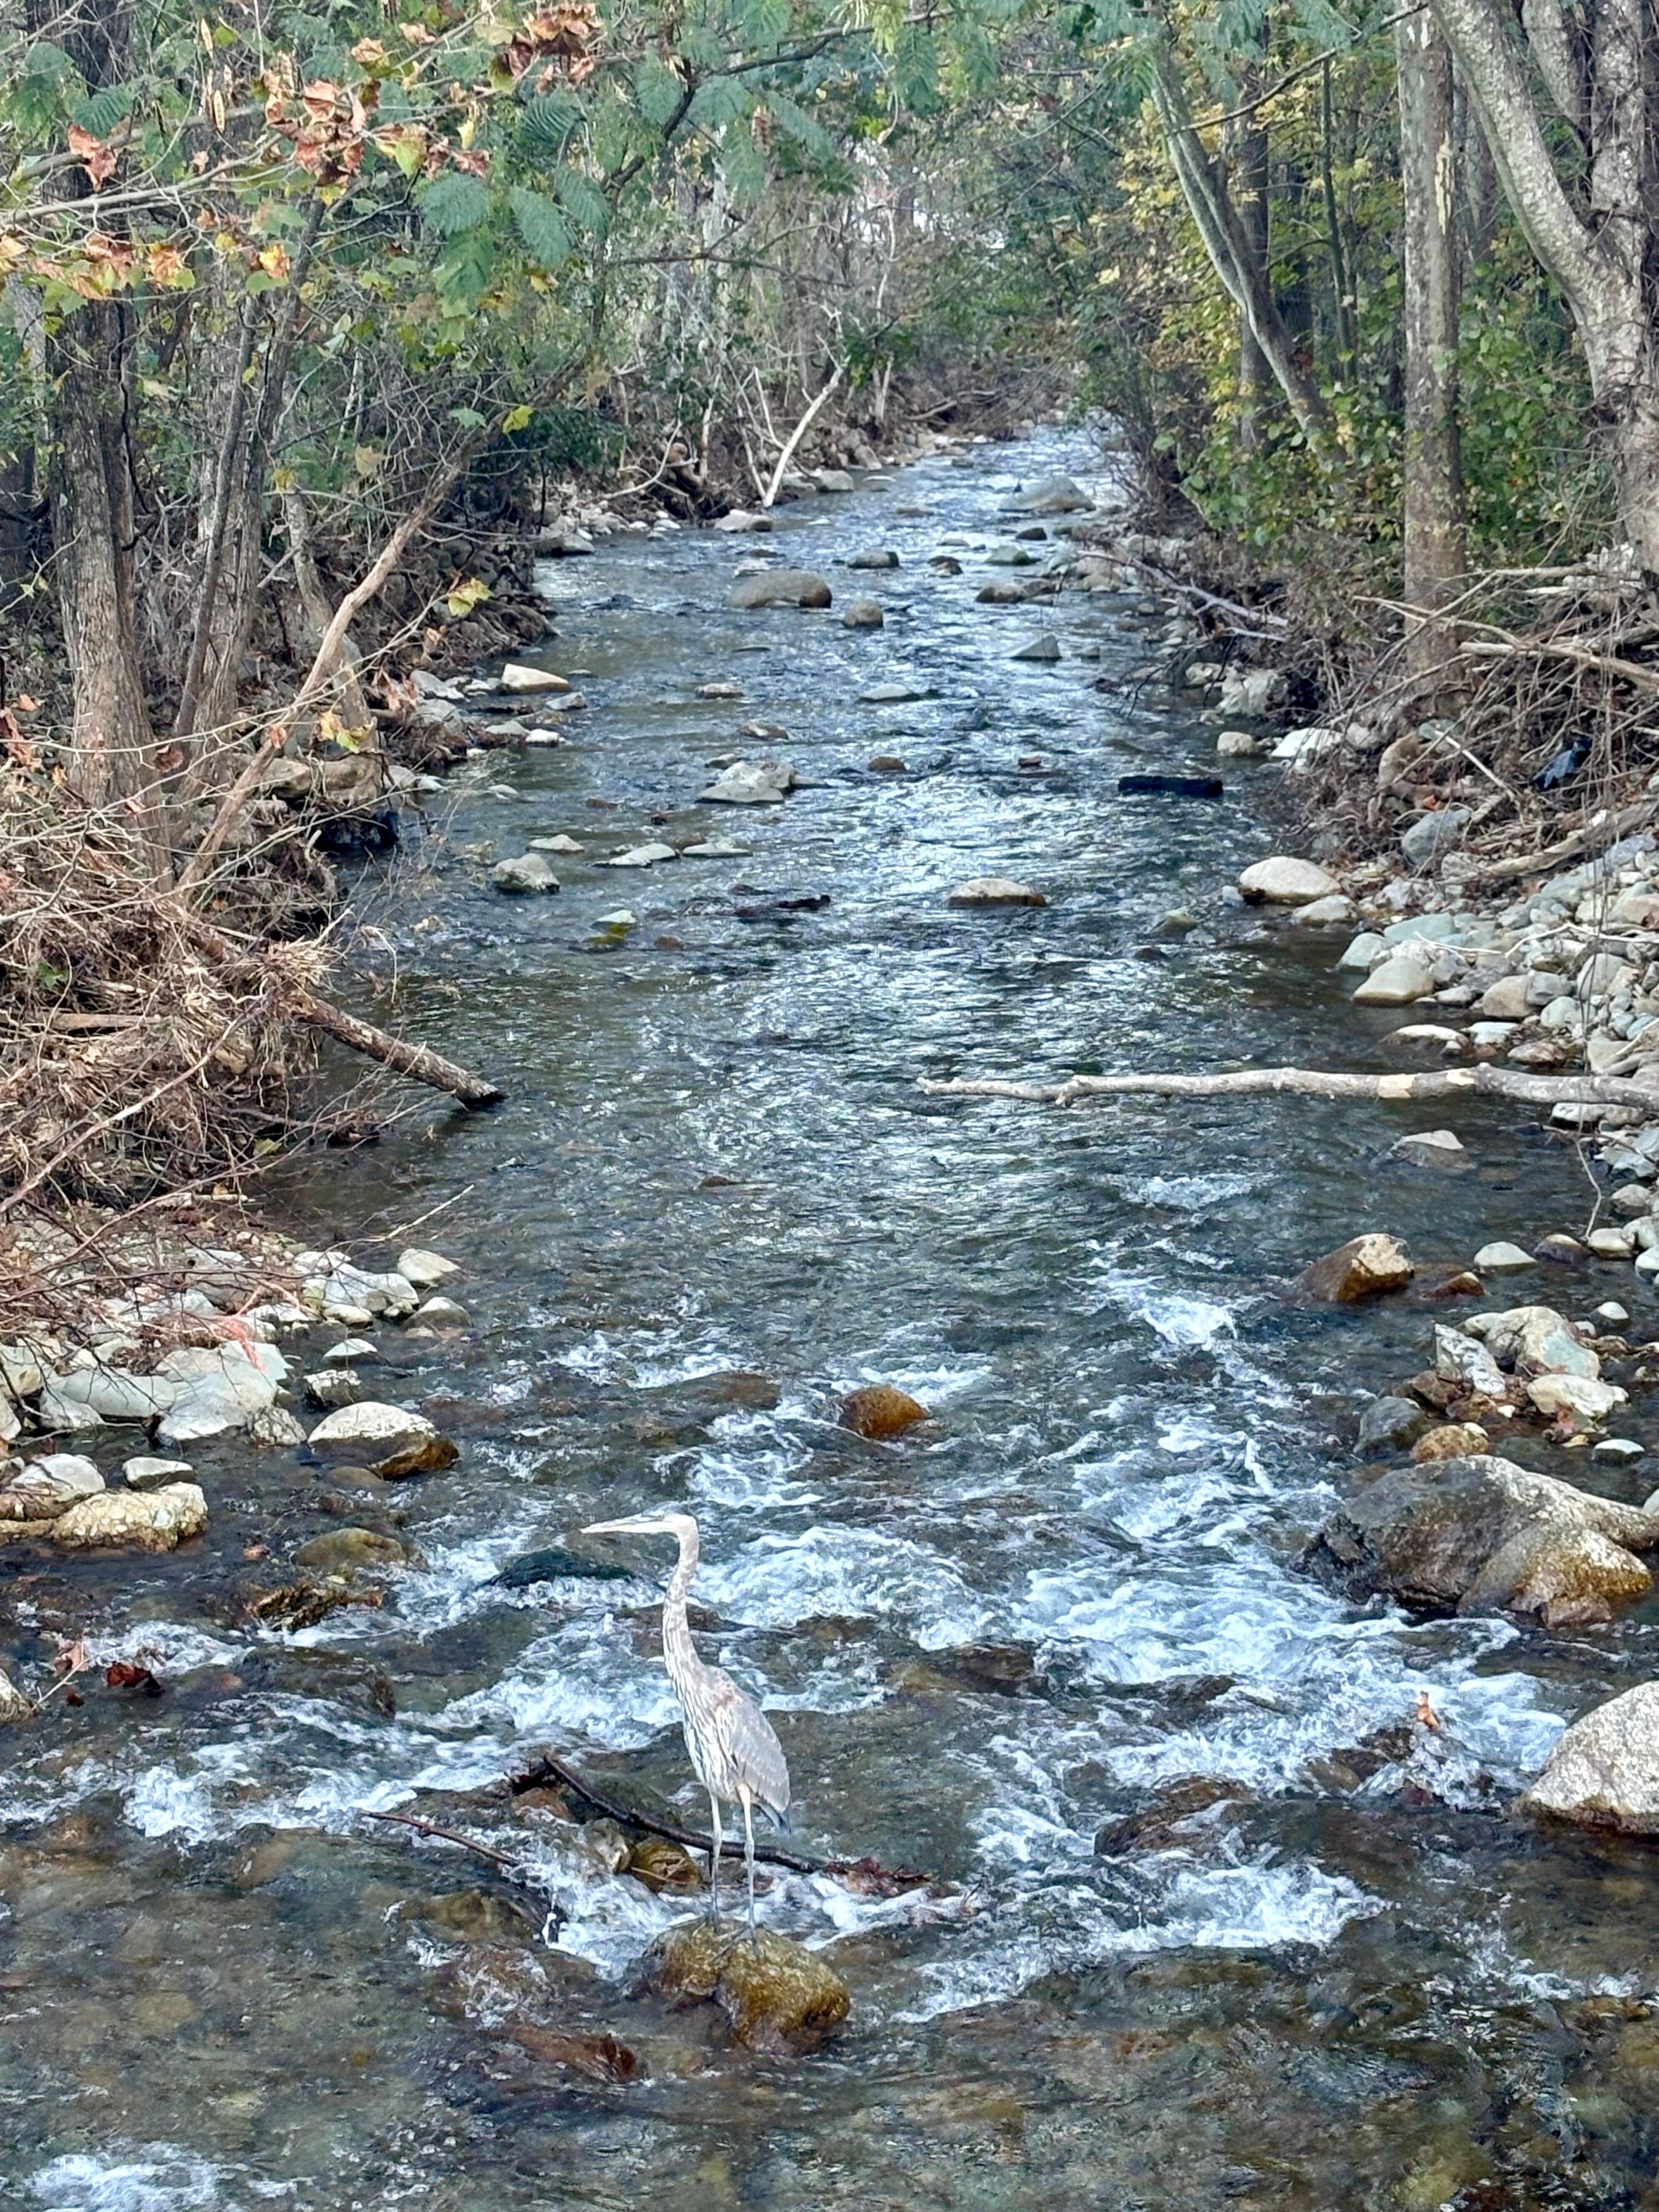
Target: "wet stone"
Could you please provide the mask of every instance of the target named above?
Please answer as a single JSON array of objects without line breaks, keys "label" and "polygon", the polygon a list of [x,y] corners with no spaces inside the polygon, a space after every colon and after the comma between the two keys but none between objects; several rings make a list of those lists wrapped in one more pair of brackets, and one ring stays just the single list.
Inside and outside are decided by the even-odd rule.
[{"label": "wet stone", "polygon": [[790,2056],[811,2051],[835,2035],[848,2019],[852,2002],[848,1985],[820,1955],[767,1929],[751,1943],[747,1929],[699,1918],[671,1929],[651,1955],[645,1970],[646,1984],[672,2002],[714,2001],[726,2014],[734,2039],[752,2050]]},{"label": "wet stone", "polygon": [[856,1390],[842,1401],[837,1413],[838,1425],[861,1437],[876,1440],[890,1438],[931,1418],[928,1410],[907,1393],[893,1386],[879,1384]]}]

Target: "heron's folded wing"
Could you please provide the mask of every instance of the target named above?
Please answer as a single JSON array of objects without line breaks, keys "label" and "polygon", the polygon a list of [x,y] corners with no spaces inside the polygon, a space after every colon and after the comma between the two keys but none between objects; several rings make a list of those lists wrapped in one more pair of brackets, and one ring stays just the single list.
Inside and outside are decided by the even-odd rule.
[{"label": "heron's folded wing", "polygon": [[773,1728],[757,1705],[727,1676],[723,1676],[716,1700],[720,1729],[727,1751],[738,1774],[759,1801],[777,1811],[786,1810],[790,1802],[791,1786],[783,1751]]}]

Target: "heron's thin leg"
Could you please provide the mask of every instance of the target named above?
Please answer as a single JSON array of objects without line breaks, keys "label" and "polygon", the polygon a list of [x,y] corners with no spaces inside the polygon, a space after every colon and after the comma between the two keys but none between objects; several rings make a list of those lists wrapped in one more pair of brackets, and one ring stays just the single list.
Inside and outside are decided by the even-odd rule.
[{"label": "heron's thin leg", "polygon": [[711,1817],[712,1820],[709,1876],[711,1917],[718,1923],[720,1917],[718,1900],[718,1869],[723,1844],[723,1822],[721,1804],[710,1790]]},{"label": "heron's thin leg", "polygon": [[755,1902],[755,1848],[752,1825],[752,1795],[745,1787],[740,1792],[745,1832],[745,1854],[748,1890],[749,1929],[751,1944],[757,1942]]}]

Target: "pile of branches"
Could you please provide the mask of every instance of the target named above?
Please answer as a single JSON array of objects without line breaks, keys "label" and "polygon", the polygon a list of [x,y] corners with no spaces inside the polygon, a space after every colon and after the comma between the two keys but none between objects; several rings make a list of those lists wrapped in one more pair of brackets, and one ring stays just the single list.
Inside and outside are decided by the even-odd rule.
[{"label": "pile of branches", "polygon": [[0,1220],[52,1212],[76,1200],[125,1206],[156,1190],[217,1180],[256,1164],[300,1119],[297,1102],[315,1063],[308,1032],[294,1025],[293,996],[320,983],[331,963],[327,944],[313,937],[274,944],[258,926],[290,912],[294,880],[273,851],[238,867],[234,902],[236,936],[228,939],[179,896],[129,814],[91,811],[59,780],[15,757],[0,769]]},{"label": "pile of branches", "polygon": [[1391,642],[1346,690],[1347,704],[1329,716],[1338,728],[1357,719],[1370,738],[1367,750],[1323,754],[1307,781],[1310,807],[1323,819],[1338,818],[1358,850],[1386,848],[1415,816],[1453,805],[1469,810],[1459,866],[1495,883],[1569,862],[1643,826],[1659,811],[1647,782],[1659,769],[1659,597],[1640,576],[1611,560],[1568,568],[1500,571],[1474,577],[1435,624],[1436,653],[1410,666],[1404,642]]}]

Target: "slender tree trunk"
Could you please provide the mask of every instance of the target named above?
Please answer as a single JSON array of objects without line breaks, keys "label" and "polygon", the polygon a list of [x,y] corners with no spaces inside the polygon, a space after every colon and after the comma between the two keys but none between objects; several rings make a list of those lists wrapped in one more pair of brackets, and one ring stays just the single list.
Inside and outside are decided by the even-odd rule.
[{"label": "slender tree trunk", "polygon": [[[1237,167],[1242,191],[1240,223],[1250,252],[1264,271],[1271,269],[1270,162],[1268,137],[1266,127],[1250,127],[1242,135]],[[1251,328],[1248,315],[1240,311],[1240,447],[1246,452],[1256,451],[1261,443],[1262,419],[1273,386],[1273,373],[1267,357]]]},{"label": "slender tree trunk", "polygon": [[[1565,21],[1557,0],[1529,0],[1525,14],[1533,59],[1550,88],[1551,115],[1541,113],[1507,0],[1429,0],[1468,84],[1508,200],[1538,259],[1567,297],[1581,340],[1596,402],[1607,422],[1625,533],[1644,571],[1659,576],[1659,320],[1653,306],[1651,271],[1659,263],[1659,189],[1655,173],[1655,39],[1650,0],[1602,0],[1577,23],[1588,45],[1588,68],[1573,38],[1556,35]],[[1582,109],[1589,161],[1589,221],[1581,216],[1556,167],[1551,135],[1557,110],[1569,117]]]},{"label": "slender tree trunk", "polygon": [[[1404,228],[1404,453],[1403,599],[1410,607],[1436,610],[1451,597],[1464,566],[1462,489],[1457,411],[1457,277],[1455,236],[1455,179],[1452,71],[1449,49],[1426,12],[1406,16],[1395,25]],[[1443,623],[1407,617],[1408,659],[1420,671],[1443,661],[1454,641]]]}]

